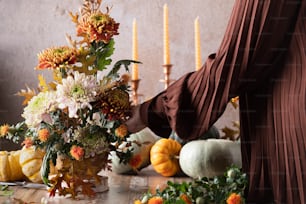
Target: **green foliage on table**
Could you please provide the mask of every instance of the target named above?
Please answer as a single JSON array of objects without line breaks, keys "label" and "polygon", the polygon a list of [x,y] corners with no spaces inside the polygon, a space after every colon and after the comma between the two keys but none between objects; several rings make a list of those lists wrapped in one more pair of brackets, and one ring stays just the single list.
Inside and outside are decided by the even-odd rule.
[{"label": "green foliage on table", "polygon": [[247,178],[246,174],[242,172],[239,168],[235,166],[231,166],[226,171],[223,176],[217,176],[213,178],[209,178],[205,177],[193,180],[189,182],[185,181],[181,183],[169,181],[168,180],[167,185],[163,190],[157,189],[155,195],[149,192],[144,195],[140,203],[147,203],[148,200],[153,197],[161,197],[163,200],[163,204],[186,204],[186,201],[182,200],[182,195],[186,195],[191,203],[202,204],[225,204],[227,199],[230,195],[234,193],[238,194],[241,198],[241,202],[244,203],[244,192],[247,185]]},{"label": "green foliage on table", "polygon": [[11,196],[13,193],[13,191],[9,189],[8,185],[0,185],[0,196]]}]

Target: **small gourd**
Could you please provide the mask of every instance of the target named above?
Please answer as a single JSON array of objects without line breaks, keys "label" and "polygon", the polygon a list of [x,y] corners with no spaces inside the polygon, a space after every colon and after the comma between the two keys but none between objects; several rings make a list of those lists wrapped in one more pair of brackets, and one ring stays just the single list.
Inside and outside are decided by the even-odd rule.
[{"label": "small gourd", "polygon": [[179,156],[181,148],[181,144],[175,140],[174,140],[170,138],[166,139],[167,138],[163,138],[159,140],[152,146],[150,153],[150,160],[153,167],[156,172],[164,176],[173,176],[178,173],[179,173],[180,169],[178,156]]},{"label": "small gourd", "polygon": [[0,151],[0,181],[5,181],[3,182],[9,181],[13,181],[22,180],[26,177],[25,176],[22,171],[20,164],[19,165],[20,150],[16,150],[18,151]]},{"label": "small gourd", "polygon": [[42,164],[43,158],[45,154],[45,152],[37,148],[36,150],[33,146],[28,148],[24,147],[22,148],[19,161],[22,168],[22,171],[23,173],[28,179],[29,180],[34,183],[40,183],[42,182],[42,178],[40,172],[40,171]]},{"label": "small gourd", "polygon": [[151,148],[158,138],[149,128],[146,128],[136,133],[131,134],[127,140],[130,141],[134,141],[130,147],[128,148],[131,150],[133,155],[129,163],[125,164],[124,163],[120,163],[120,159],[119,158],[116,154],[115,152],[111,152],[110,155],[110,159],[112,160],[111,165],[112,171],[118,174],[135,173],[143,168],[147,167],[150,163],[150,152]]},{"label": "small gourd", "polygon": [[179,163],[182,170],[185,174],[191,177],[195,178],[208,177],[210,178],[216,176],[223,175],[227,168],[232,165],[236,165],[237,167],[241,167],[241,155],[240,142],[222,139],[209,139],[205,140],[197,140],[189,142],[182,147],[179,158]]}]

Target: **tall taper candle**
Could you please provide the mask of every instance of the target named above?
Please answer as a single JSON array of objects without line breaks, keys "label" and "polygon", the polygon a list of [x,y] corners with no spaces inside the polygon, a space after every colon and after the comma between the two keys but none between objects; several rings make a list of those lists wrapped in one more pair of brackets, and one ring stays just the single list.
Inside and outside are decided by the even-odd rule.
[{"label": "tall taper candle", "polygon": [[[133,60],[138,61],[138,44],[137,27],[137,23],[135,18],[133,21],[133,31],[132,48],[132,56],[133,54],[132,58]],[[132,80],[137,80],[138,78],[138,65],[137,63],[133,63],[132,70]]]},{"label": "tall taper candle", "polygon": [[195,43],[195,69],[198,70],[200,69],[202,65],[201,54],[201,47],[200,34],[199,17],[197,17],[194,22],[194,27],[195,31],[194,29]]},{"label": "tall taper candle", "polygon": [[162,31],[164,31],[163,36],[164,48],[164,64],[170,64],[170,58],[169,43],[169,39],[168,22],[168,7],[166,3],[163,8],[163,26],[164,30]]}]

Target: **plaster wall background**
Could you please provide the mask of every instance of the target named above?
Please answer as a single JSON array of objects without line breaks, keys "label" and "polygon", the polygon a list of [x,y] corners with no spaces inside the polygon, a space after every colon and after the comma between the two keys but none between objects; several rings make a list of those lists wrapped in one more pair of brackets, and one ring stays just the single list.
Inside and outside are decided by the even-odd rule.
[{"label": "plaster wall background", "polygon": [[[141,79],[139,93],[144,95],[143,100],[150,98],[164,89],[164,84],[158,81],[164,77],[162,69],[163,59],[163,5],[167,2],[169,10],[169,29],[171,62],[173,66],[171,76],[174,80],[195,69],[194,50],[194,20],[198,15],[200,23],[202,60],[203,64],[209,54],[216,51],[220,44],[230,15],[234,0],[193,0],[189,1],[179,0],[155,0],[151,1],[137,0],[104,0],[102,4],[103,10],[107,6],[112,7],[110,14],[120,25],[119,31],[120,35],[115,37],[115,53],[113,57],[113,63],[120,59],[132,59],[132,24],[134,17],[137,21],[138,27],[138,41],[139,59],[142,63],[139,67],[139,78]],[[49,47],[54,46],[68,45],[65,38],[66,33],[75,36],[75,28],[68,15],[68,11],[77,12],[81,4],[82,0],[0,0],[0,109],[0,123],[15,123],[21,120],[22,106],[22,98],[15,95],[20,89],[24,89],[26,85],[37,88],[37,74],[42,73],[33,69],[37,64],[37,53]],[[237,120],[238,114],[231,106],[215,125],[221,127],[233,120]],[[43,72],[44,76],[48,77],[49,72]]]}]

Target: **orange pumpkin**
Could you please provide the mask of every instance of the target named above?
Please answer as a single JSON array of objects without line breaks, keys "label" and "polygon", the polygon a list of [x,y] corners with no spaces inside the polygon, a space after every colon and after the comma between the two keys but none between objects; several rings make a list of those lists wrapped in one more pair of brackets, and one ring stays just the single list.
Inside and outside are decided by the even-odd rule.
[{"label": "orange pumpkin", "polygon": [[181,144],[175,140],[163,138],[159,140],[152,146],[150,153],[150,160],[153,167],[156,172],[164,176],[172,176],[179,172],[180,170],[179,160],[178,158],[181,148]]}]

